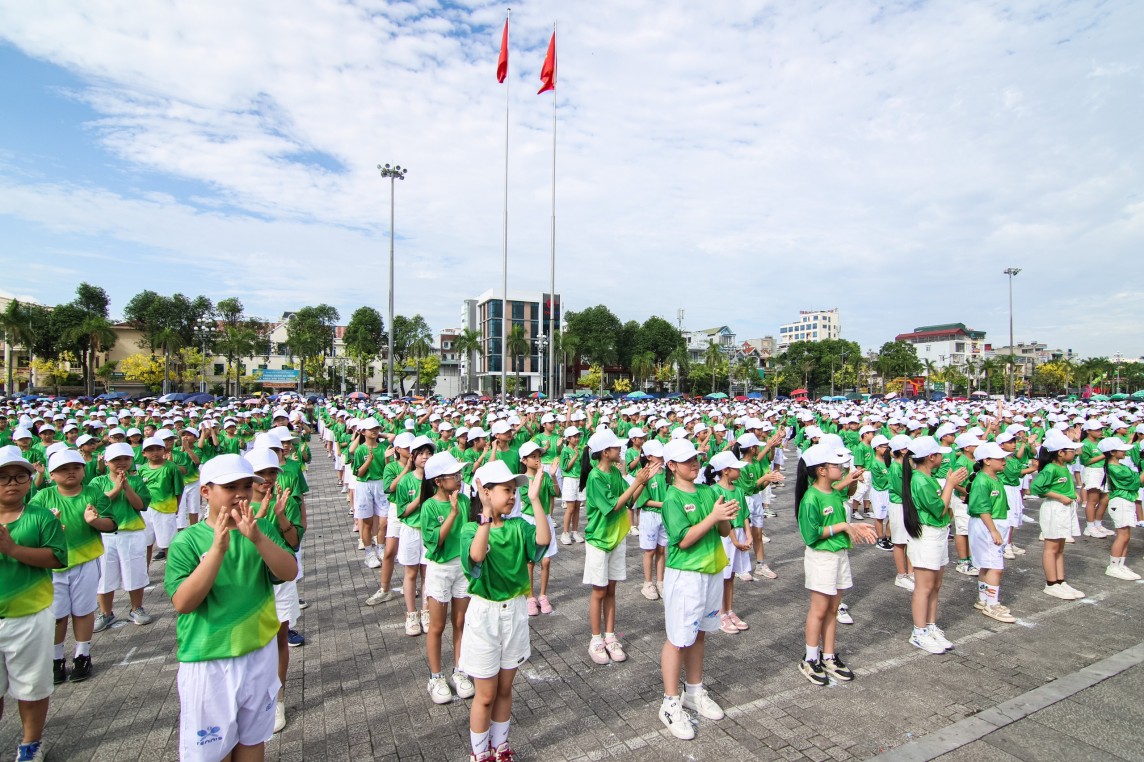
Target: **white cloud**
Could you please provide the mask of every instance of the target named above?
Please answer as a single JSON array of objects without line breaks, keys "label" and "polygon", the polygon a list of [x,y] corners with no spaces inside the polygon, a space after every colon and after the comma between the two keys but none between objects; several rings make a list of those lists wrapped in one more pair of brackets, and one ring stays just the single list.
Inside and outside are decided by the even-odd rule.
[{"label": "white cloud", "polygon": [[[1139,139],[1143,5],[1090,8],[1080,4],[879,4],[863,2],[707,4],[627,1],[602,4],[514,3],[511,61],[510,284],[540,290],[548,281],[551,100],[533,95],[552,20],[559,15],[558,286],[572,308],[605,301],[625,319],[686,309],[691,327],[731,322],[740,335],[772,334],[801,308],[840,306],[845,334],[871,347],[914,325],[958,319],[999,338],[1008,320],[1003,267],[1017,265],[1018,335],[1097,354],[1144,353],[1140,332],[1116,336],[1058,316],[1066,299],[1094,311],[1126,282],[1143,282]],[[123,288],[181,289],[221,296],[238,292],[264,315],[304,303],[335,302],[346,315],[361,303],[385,305],[389,191],[373,167],[386,161],[411,167],[397,191],[398,311],[423,311],[435,328],[456,324],[460,299],[499,285],[505,89],[493,79],[503,8],[486,3],[201,2],[188,6],[51,0],[0,7],[0,36],[24,52],[67,68],[87,84],[72,95],[99,113],[88,133],[96,144],[137,172],[204,183],[209,195],[147,195],[115,176],[102,187],[78,186],[59,176],[31,179],[0,167],[0,214],[41,227],[62,267],[84,267],[65,252],[85,237],[126,243],[147,272],[117,277]],[[1135,324],[1139,301],[1108,300],[1104,319]],[[158,265],[174,258],[185,261],[174,273]]]}]

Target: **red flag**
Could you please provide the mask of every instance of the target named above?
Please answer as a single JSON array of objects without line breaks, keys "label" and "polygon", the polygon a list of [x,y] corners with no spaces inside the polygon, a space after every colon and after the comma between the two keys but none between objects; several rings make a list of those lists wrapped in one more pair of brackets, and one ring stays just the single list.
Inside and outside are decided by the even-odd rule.
[{"label": "red flag", "polygon": [[497,65],[497,78],[499,84],[505,81],[508,71],[509,20],[506,19],[502,37],[500,52]]},{"label": "red flag", "polygon": [[547,91],[555,89],[556,83],[556,34],[554,33],[549,44],[540,75],[542,86],[537,94],[541,94]]}]

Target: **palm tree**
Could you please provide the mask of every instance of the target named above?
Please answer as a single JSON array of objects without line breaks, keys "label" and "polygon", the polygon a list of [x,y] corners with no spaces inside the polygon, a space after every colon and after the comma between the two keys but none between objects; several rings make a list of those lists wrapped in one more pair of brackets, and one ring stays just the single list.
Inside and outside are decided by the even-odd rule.
[{"label": "palm tree", "polygon": [[102,316],[92,315],[66,333],[62,338],[66,343],[79,345],[82,350],[81,359],[85,369],[85,391],[88,396],[94,396],[95,386],[95,358],[98,353],[107,351],[116,343],[117,335],[112,324]]},{"label": "palm tree", "polygon": [[981,360],[980,368],[985,380],[985,390],[992,394],[992,381],[996,374],[1003,369],[1003,365],[995,358],[989,358]]},{"label": "palm tree", "polygon": [[683,383],[689,376],[690,368],[690,363],[687,351],[684,347],[677,347],[667,358],[667,362],[674,365],[676,369],[677,392],[681,392]]},{"label": "palm tree", "polygon": [[631,369],[633,377],[639,390],[643,391],[643,382],[654,372],[655,366],[655,357],[653,352],[649,351],[634,354],[631,361]]},{"label": "palm tree", "polygon": [[482,349],[480,332],[472,329],[464,329],[454,340],[454,346],[457,352],[467,357],[468,377],[467,391],[473,391],[475,384],[475,356]]},{"label": "palm tree", "polygon": [[721,350],[714,340],[710,340],[704,354],[704,363],[710,371],[711,375],[711,392],[715,392],[715,378],[722,356]]},{"label": "palm tree", "polygon": [[526,335],[523,324],[514,324],[509,331],[506,342],[507,353],[513,360],[513,369],[517,379],[516,390],[523,390],[521,374],[523,370],[523,359],[530,351],[530,342]]},{"label": "palm tree", "polygon": [[12,387],[13,383],[14,372],[12,352],[13,346],[19,344],[30,350],[35,337],[32,332],[32,323],[29,308],[16,300],[12,300],[0,315],[0,331],[4,332],[5,348],[5,363],[7,370],[5,391],[9,394],[15,393]]},{"label": "palm tree", "polygon": [[[573,363],[573,361],[578,360],[578,353],[580,341],[576,335],[572,333],[561,333],[560,348],[564,358],[564,363],[565,367]],[[567,378],[564,386],[567,387]]]},{"label": "palm tree", "polygon": [[164,365],[163,394],[170,393],[170,356],[173,351],[177,351],[183,347],[184,340],[180,333],[172,328],[163,328],[155,333],[153,346],[161,347],[164,357]]}]

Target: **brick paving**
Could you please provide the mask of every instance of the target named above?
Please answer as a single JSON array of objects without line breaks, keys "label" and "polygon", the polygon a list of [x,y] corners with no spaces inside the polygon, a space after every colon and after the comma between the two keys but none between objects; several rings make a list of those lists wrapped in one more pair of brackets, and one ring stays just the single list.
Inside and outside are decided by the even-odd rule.
[{"label": "brick paving", "polygon": [[[944,656],[929,656],[909,646],[909,593],[893,586],[891,554],[867,546],[852,552],[855,586],[845,597],[857,624],[839,628],[839,650],[859,675],[853,684],[818,689],[796,673],[807,603],[790,485],[777,493],[779,516],[768,523],[767,556],[780,579],[737,585],[736,610],[753,626],[741,635],[709,635],[704,680],[729,715],[721,722],[700,720],[695,741],[674,740],[655,715],[662,694],[658,659],[664,636],[661,604],[641,597],[642,562],[634,538],[629,539],[628,575],[618,595],[618,630],[631,659],[621,665],[596,666],[588,659],[587,594],[581,583],[583,545],[562,547],[554,560],[550,596],[557,612],[532,619],[532,657],[515,680],[512,743],[522,760],[597,760],[612,757],[635,760],[715,759],[834,760],[863,759],[949,725],[1139,643],[1142,585],[1104,577],[1109,541],[1081,538],[1065,552],[1070,582],[1091,596],[1083,602],[1066,602],[1043,596],[1036,526],[1025,526],[1017,541],[1030,552],[1009,565],[1001,596],[1021,621],[1014,626],[993,622],[971,609],[976,581],[948,571],[942,595],[941,624],[958,649]],[[311,603],[299,624],[308,644],[293,650],[287,689],[288,726],[268,744],[267,758],[287,762],[322,760],[461,760],[468,754],[468,703],[461,700],[440,707],[429,701],[423,638],[403,635],[403,605],[397,601],[370,608],[362,602],[377,586],[376,574],[362,566],[346,505],[319,445],[312,469],[303,594]],[[45,738],[49,760],[172,760],[177,758],[175,615],[161,587],[162,562],[153,564],[145,605],[157,620],[145,629],[126,623],[94,637],[95,676],[84,684],[59,686],[52,699]],[[16,706],[9,698],[0,728],[0,748],[14,749],[19,735]],[[1142,565],[1140,539],[1133,539],[1129,564]],[[448,633],[444,645],[446,667],[453,661]],[[116,613],[126,614],[126,597],[120,595]]]}]

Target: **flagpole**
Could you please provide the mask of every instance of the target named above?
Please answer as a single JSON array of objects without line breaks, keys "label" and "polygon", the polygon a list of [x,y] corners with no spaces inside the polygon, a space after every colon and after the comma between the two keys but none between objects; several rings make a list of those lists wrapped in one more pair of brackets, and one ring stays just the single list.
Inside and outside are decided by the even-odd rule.
[{"label": "flagpole", "polygon": [[[556,128],[557,124],[556,111],[557,107],[556,98],[556,91],[553,87],[552,111],[553,115],[552,183],[550,273],[550,283],[549,364],[549,382],[548,386],[549,398],[552,399],[556,389],[556,334],[559,329],[557,320],[555,282],[556,224]],[[554,21],[553,39],[556,39],[557,25]]]},{"label": "flagpole", "polygon": [[[502,289],[502,337],[501,405],[507,404],[507,363],[508,357],[507,342],[509,317],[508,310],[507,287],[507,276],[508,254],[507,244],[508,232],[508,194],[509,172],[509,97],[510,79],[506,75],[505,167],[503,213]],[[506,9],[506,31],[510,20],[511,9]]]}]

